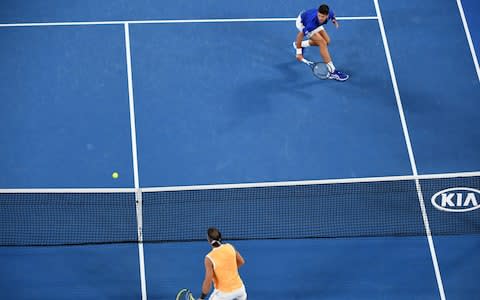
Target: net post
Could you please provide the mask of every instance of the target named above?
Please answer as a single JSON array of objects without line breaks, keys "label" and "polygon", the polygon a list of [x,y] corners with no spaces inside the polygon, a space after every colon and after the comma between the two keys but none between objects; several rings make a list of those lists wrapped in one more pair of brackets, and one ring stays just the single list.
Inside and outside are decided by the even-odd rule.
[{"label": "net post", "polygon": [[135,202],[136,210],[137,230],[137,234],[139,254],[140,278],[141,284],[142,300],[147,300],[146,286],[145,265],[144,259],[143,236],[143,205],[142,190],[139,188],[135,188]]},{"label": "net post", "polygon": [[143,214],[142,207],[143,205],[142,192],[140,188],[136,188],[135,191],[136,212],[137,224],[137,231],[138,243],[143,243],[143,228],[142,230],[143,222]]}]

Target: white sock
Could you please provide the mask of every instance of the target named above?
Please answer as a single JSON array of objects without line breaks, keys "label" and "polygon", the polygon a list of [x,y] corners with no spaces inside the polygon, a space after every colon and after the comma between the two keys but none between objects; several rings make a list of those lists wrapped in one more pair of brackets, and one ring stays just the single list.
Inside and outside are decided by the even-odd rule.
[{"label": "white sock", "polygon": [[309,40],[305,40],[301,42],[301,47],[304,48],[309,47],[310,45]]},{"label": "white sock", "polygon": [[335,67],[332,61],[331,60],[328,64],[327,62],[327,66],[330,72],[333,73],[335,71]]}]

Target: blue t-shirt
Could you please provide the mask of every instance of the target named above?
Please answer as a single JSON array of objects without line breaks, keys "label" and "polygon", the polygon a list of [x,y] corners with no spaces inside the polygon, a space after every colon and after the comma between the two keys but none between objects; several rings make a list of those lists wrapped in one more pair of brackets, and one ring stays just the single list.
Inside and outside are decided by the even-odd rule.
[{"label": "blue t-shirt", "polygon": [[329,10],[329,14],[325,22],[324,22],[320,24],[320,22],[317,16],[318,16],[318,9],[313,8],[315,9],[311,9],[304,11],[301,15],[301,21],[304,26],[303,31],[304,35],[308,35],[308,33],[313,31],[317,28],[329,22],[327,21],[335,19],[334,13],[332,9]]}]

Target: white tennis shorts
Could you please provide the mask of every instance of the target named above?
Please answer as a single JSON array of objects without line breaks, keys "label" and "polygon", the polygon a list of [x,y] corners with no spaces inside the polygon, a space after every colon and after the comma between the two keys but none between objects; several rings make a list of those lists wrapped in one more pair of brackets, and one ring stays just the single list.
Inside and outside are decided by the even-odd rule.
[{"label": "white tennis shorts", "polygon": [[247,296],[246,291],[244,286],[242,286],[242,287],[232,292],[226,293],[220,292],[222,291],[214,290],[213,292],[209,298],[209,300],[246,300]]},{"label": "white tennis shorts", "polygon": [[[301,12],[300,14],[296,20],[296,26],[298,30],[302,32],[304,28],[305,27],[301,21]],[[316,33],[320,32],[320,31],[324,30],[324,29],[323,25],[318,27],[311,32],[308,32],[306,36],[308,38],[309,38]]]}]

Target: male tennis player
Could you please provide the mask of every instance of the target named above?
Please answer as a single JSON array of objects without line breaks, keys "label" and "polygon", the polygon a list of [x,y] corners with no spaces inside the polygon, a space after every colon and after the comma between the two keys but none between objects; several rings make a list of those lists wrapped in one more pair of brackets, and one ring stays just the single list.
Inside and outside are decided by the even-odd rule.
[{"label": "male tennis player", "polygon": [[214,284],[214,290],[209,299],[212,300],[246,300],[247,298],[245,287],[239,275],[238,270],[245,262],[243,258],[237,250],[231,245],[227,243],[223,244],[221,238],[221,234],[217,228],[209,228],[207,232],[209,244],[212,246],[212,250],[205,256],[205,278],[202,287],[202,293],[199,299],[205,299],[211,288],[212,280]]},{"label": "male tennis player", "polygon": [[[314,46],[318,46],[320,49],[320,54],[329,70],[329,74],[328,78],[340,81],[344,81],[348,79],[349,75],[337,70],[332,61],[328,48],[330,42],[330,38],[323,25],[327,24],[330,19],[337,29],[339,25],[334,13],[326,4],[321,4],[318,9],[311,9],[301,12],[296,21],[296,26],[299,31],[297,35],[296,40],[293,45],[296,50],[296,56],[299,61],[302,61],[303,57],[303,48]],[[303,37],[307,37],[306,41]]]}]

